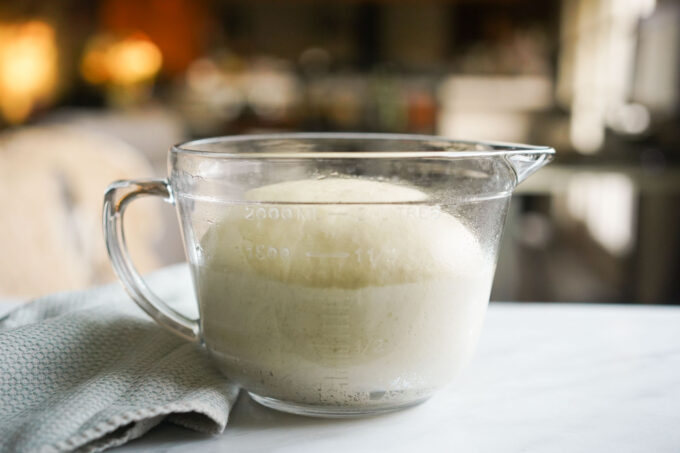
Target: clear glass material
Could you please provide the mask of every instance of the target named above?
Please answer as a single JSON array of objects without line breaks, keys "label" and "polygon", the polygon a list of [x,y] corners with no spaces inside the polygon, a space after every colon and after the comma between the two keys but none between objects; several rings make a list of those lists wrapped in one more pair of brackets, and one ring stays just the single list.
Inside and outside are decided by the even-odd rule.
[{"label": "clear glass material", "polygon": [[[356,416],[393,410],[422,402],[451,380],[471,358],[481,330],[494,273],[497,251],[511,193],[518,183],[549,161],[554,152],[551,148],[448,140],[438,137],[378,134],[282,134],[198,140],[173,147],[169,156],[169,180],[112,184],[105,198],[104,221],[107,244],[114,268],[136,302],[160,323],[188,339],[202,342],[224,374],[241,385],[260,403],[284,411],[317,416]],[[126,255],[121,219],[127,202],[143,194],[160,195],[177,207],[199,306],[200,320],[190,320],[169,308],[147,289]]]}]

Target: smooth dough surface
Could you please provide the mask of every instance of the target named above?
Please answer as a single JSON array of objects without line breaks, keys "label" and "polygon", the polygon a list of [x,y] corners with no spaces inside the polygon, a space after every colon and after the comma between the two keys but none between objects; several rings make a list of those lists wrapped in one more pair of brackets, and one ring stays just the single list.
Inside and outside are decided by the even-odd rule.
[{"label": "smooth dough surface", "polygon": [[479,244],[474,235],[457,219],[437,207],[421,203],[428,197],[420,190],[377,181],[354,179],[329,178],[316,180],[301,180],[265,186],[248,192],[245,197],[254,204],[230,207],[226,215],[208,230],[200,242],[207,260],[216,265],[239,272],[254,273],[277,281],[315,287],[355,288],[414,282],[445,277],[452,272],[484,265]]}]

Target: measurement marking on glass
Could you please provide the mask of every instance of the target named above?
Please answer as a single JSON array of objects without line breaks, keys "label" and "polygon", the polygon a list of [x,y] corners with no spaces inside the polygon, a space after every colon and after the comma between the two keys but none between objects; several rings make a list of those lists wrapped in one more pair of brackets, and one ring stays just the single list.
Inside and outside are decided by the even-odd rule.
[{"label": "measurement marking on glass", "polygon": [[[317,350],[322,356],[329,360],[328,374],[324,378],[329,388],[333,388],[345,392],[349,384],[349,373],[347,369],[351,358],[352,344],[352,338],[350,326],[351,319],[348,304],[343,301],[322,301],[324,310],[320,317],[323,339]],[[348,259],[352,254],[344,252],[316,254],[325,257]],[[314,252],[307,252],[307,256],[315,256]]]},{"label": "measurement marking on glass", "polygon": [[350,254],[346,252],[327,253],[317,252],[307,252],[306,251],[305,256],[309,258],[329,258],[342,259],[347,258],[351,255]]}]

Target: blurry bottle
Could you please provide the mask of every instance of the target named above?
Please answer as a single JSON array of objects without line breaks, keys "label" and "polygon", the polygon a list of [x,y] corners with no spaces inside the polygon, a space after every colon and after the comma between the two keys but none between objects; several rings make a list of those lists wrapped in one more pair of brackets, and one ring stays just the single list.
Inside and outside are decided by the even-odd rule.
[{"label": "blurry bottle", "polygon": [[408,124],[407,128],[410,133],[431,134],[435,132],[437,115],[437,107],[435,98],[432,90],[424,87],[417,87],[409,91],[407,98],[408,105],[407,110]]}]

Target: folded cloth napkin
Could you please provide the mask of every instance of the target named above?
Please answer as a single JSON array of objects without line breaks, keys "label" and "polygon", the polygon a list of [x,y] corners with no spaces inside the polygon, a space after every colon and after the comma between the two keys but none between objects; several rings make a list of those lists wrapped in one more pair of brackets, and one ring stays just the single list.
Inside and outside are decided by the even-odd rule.
[{"label": "folded cloth napkin", "polygon": [[[34,452],[99,451],[122,444],[141,435],[164,420],[206,433],[220,433],[225,428],[230,410],[238,394],[238,387],[224,378],[212,364],[204,351],[159,327],[134,304],[119,286],[115,284],[79,292],[51,295],[21,306],[0,320],[0,452]],[[184,265],[164,269],[148,278],[151,287],[174,307],[185,312],[188,304],[195,311],[188,270]]]}]

